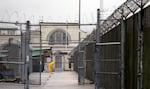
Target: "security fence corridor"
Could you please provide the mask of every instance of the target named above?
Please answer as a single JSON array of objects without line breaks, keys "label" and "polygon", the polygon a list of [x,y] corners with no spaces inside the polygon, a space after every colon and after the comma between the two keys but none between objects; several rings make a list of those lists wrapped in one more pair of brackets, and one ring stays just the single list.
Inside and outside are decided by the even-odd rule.
[{"label": "security fence corridor", "polygon": [[[102,13],[101,9],[97,9],[97,24],[64,23],[52,23],[40,22],[37,24],[33,24],[28,21],[24,23],[14,22],[0,22],[0,26],[1,24],[6,27],[0,27],[0,89],[38,89],[100,89],[150,89],[150,72],[149,68],[150,58],[150,40],[149,42],[150,34],[150,0],[127,0],[119,7],[105,20],[101,18]],[[80,30],[80,25],[96,25],[96,29],[90,34],[85,37],[85,33]],[[52,61],[54,66],[49,66]],[[73,33],[73,32],[76,28],[77,31]],[[70,34],[72,33],[73,37]]]},{"label": "security fence corridor", "polygon": [[102,14],[100,9],[97,10],[97,26],[96,30],[95,30],[82,41],[79,44],[73,51],[72,60],[74,60],[74,64],[75,72],[76,70],[79,74],[79,84],[84,84],[84,79],[87,78],[94,82],[95,84],[95,89],[148,89],[150,88],[149,83],[149,65],[148,67],[149,59],[149,38],[149,18],[150,14],[149,11],[150,9],[149,4],[149,0],[127,0],[119,7],[105,20],[101,19],[101,14]]}]

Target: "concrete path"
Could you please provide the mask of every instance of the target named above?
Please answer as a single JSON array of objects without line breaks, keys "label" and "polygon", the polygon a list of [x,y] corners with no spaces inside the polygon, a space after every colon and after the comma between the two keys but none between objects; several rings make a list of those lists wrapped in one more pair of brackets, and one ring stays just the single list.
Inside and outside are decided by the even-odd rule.
[{"label": "concrete path", "polygon": [[94,85],[92,84],[78,85],[78,77],[76,73],[74,72],[68,72],[70,71],[64,72],[65,71],[61,72],[54,72],[50,78],[48,78],[46,82],[44,83],[46,84],[41,85],[41,89],[94,89]]},{"label": "concrete path", "polygon": [[[42,77],[41,81],[42,85],[38,85],[39,81],[39,73],[34,73],[30,74],[30,84],[31,84],[29,88],[30,89],[94,89],[94,85],[92,84],[78,85],[78,76],[76,72],[70,71],[72,72],[68,71],[67,72],[61,71],[63,72],[55,72],[50,76],[52,77],[49,77],[49,73],[42,73],[41,76]],[[24,84],[10,83],[8,83],[0,82],[0,89],[24,89]],[[88,82],[90,81],[85,81]]]},{"label": "concrete path", "polygon": [[39,85],[40,83],[40,76],[41,76],[41,84],[44,84],[47,80],[49,76],[49,73],[43,72],[42,71],[41,75],[39,74],[41,73],[31,73],[29,77],[30,83],[32,85]]}]

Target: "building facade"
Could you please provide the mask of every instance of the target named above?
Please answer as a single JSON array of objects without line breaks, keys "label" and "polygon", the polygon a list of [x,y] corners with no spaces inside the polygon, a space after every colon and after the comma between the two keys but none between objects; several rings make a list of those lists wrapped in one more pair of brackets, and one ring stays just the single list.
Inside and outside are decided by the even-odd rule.
[{"label": "building facade", "polygon": [[[55,61],[55,70],[67,70],[68,68],[68,60],[70,57],[68,55],[71,51],[72,50],[78,45],[79,41],[79,33],[81,34],[80,37],[82,39],[86,37],[87,35],[87,33],[80,30],[78,24],[79,23],[55,23],[41,22],[40,25],[41,27],[37,30],[40,31],[41,29],[41,33],[42,49],[48,49],[52,48],[51,50],[53,55],[52,56],[49,60],[49,58],[45,61],[49,63],[51,60]],[[39,45],[32,45],[32,49],[35,50],[37,50],[39,47]],[[32,42],[38,41],[37,42],[37,43],[40,41],[35,38],[34,40],[31,36],[32,40]]]}]

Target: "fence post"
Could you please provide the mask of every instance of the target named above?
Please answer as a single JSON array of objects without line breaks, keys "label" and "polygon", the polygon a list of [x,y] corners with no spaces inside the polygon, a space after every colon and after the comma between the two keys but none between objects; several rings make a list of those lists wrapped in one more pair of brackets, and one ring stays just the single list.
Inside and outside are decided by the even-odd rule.
[{"label": "fence post", "polygon": [[124,89],[125,88],[124,83],[124,66],[125,62],[124,64],[125,58],[124,48],[125,46],[125,22],[122,16],[121,23],[121,54],[120,67],[121,71],[120,69],[121,75],[121,82],[120,80],[121,84],[121,89]]},{"label": "fence post", "polygon": [[138,19],[139,24],[137,25],[139,25],[138,34],[138,52],[137,50],[138,55],[137,70],[137,89],[143,89],[143,29],[144,31],[143,26],[143,17],[144,13],[143,6],[143,0],[141,0],[141,8],[140,6],[141,10],[140,13],[137,15],[139,16]]},{"label": "fence post", "polygon": [[79,39],[78,52],[78,83],[79,85],[83,85],[84,83],[84,70],[83,57],[83,53],[81,49],[81,42],[80,44],[81,40],[81,33],[79,31]]},{"label": "fence post", "polygon": [[[99,54],[100,56],[100,51],[99,47],[101,46],[97,46],[95,43],[95,63],[94,61],[95,67],[95,89],[99,89],[100,87],[100,81],[99,77],[100,67],[100,61],[99,61],[100,59]],[[99,43],[100,41],[100,9],[97,9],[97,23],[96,36],[96,43]]]},{"label": "fence post", "polygon": [[79,41],[78,50],[78,84],[81,85],[81,74],[80,70],[82,69],[79,68],[80,66],[80,58],[81,60],[80,56],[81,58],[80,53],[80,31],[79,33]]},{"label": "fence post", "polygon": [[25,59],[25,89],[29,89],[29,65],[30,61],[29,63],[30,59],[30,52],[29,48],[30,36],[30,21],[27,21],[26,26],[25,40],[25,49],[26,47],[25,56],[26,56]]},{"label": "fence post", "polygon": [[40,25],[40,84],[41,86],[41,81],[42,73],[41,75],[42,69],[42,38],[41,27],[41,23]]}]

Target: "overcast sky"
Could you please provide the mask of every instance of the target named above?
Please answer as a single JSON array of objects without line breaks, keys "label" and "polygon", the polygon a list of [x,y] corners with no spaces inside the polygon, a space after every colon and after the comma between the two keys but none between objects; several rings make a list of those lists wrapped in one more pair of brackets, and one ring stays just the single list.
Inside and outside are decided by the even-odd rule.
[{"label": "overcast sky", "polygon": [[[65,21],[72,22],[78,22],[78,15],[79,11],[78,6],[79,0],[1,0],[0,7],[0,20],[3,21],[18,21],[23,22],[27,20],[29,20],[33,23],[36,23],[42,20],[46,22],[67,22]],[[81,22],[84,23],[95,23],[96,21],[96,9],[100,7],[100,0],[81,0],[81,7],[82,5],[81,12]],[[103,17],[107,17],[111,12],[125,1],[126,0],[103,0],[104,11],[103,12]]]}]

